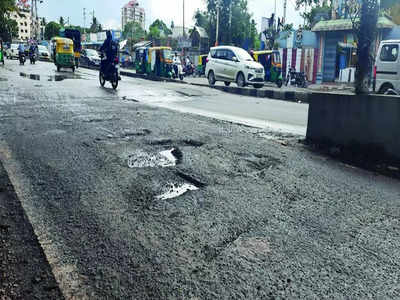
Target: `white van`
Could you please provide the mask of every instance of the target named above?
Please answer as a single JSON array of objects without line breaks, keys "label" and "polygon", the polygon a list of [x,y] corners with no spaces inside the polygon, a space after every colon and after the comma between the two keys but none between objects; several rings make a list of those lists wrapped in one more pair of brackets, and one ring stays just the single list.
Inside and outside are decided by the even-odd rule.
[{"label": "white van", "polygon": [[393,95],[395,90],[399,95],[400,93],[400,40],[386,40],[381,42],[375,64],[374,71],[374,91],[383,94],[389,93]]}]

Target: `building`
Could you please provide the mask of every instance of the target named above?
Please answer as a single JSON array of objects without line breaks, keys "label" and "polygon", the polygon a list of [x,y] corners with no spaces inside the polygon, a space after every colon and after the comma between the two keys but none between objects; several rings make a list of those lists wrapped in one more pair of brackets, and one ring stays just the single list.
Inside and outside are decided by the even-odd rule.
[{"label": "building", "polygon": [[190,35],[190,37],[192,44],[192,48],[193,50],[197,50],[199,51],[199,55],[204,54],[208,54],[209,50],[209,37],[205,29],[201,27],[197,26],[195,26],[192,31]]},{"label": "building", "polygon": [[26,41],[30,39],[31,39],[31,27],[32,23],[31,12],[29,9],[21,9],[17,12],[15,11],[11,13],[10,17],[11,19],[16,21],[18,26],[18,36],[12,38],[15,39],[22,40]]},{"label": "building", "polygon": [[143,29],[145,29],[145,10],[139,6],[139,2],[136,0],[131,0],[133,1],[129,1],[125,6],[124,5],[121,11],[121,29],[124,30],[125,25],[130,22],[136,22],[140,24]]}]

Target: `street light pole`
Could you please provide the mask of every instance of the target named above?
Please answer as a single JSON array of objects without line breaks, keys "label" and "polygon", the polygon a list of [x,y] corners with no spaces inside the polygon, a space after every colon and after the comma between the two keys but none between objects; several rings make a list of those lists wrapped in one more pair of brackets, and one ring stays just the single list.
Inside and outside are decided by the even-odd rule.
[{"label": "street light pole", "polygon": [[219,36],[219,23],[220,11],[219,2],[217,2],[217,17],[216,32],[216,39],[215,46],[218,46],[219,42],[218,44]]}]

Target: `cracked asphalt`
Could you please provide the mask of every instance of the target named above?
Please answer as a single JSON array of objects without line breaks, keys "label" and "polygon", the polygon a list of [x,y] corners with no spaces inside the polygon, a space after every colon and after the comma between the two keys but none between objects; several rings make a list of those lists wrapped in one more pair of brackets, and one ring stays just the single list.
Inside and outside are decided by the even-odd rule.
[{"label": "cracked asphalt", "polygon": [[[307,105],[275,101],[264,101],[226,94],[206,88],[194,88],[182,94],[182,85],[124,78],[116,92],[109,88],[100,88],[95,71],[80,69],[74,75],[68,72],[56,73],[54,65],[43,63],[22,67],[7,59],[5,68],[0,68],[0,159],[31,224],[62,293],[66,299],[352,299],[400,298],[400,252],[400,186],[397,180],[362,170],[314,153],[298,142],[306,123]],[[220,111],[229,101],[245,112]],[[203,113],[213,100],[225,104]],[[201,111],[189,110],[201,102]],[[251,127],[251,120],[264,126]],[[240,98],[246,105],[246,112],[240,104]],[[177,197],[162,197],[176,193]]]}]

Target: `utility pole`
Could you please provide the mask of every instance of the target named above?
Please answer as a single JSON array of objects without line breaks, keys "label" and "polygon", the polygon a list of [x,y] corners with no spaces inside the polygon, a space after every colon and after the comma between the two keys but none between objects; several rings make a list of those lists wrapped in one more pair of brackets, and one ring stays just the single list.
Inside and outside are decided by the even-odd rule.
[{"label": "utility pole", "polygon": [[220,11],[219,2],[217,2],[217,15],[216,30],[216,39],[215,46],[218,46],[219,42],[218,43],[219,37],[219,23]]},{"label": "utility pole", "polygon": [[183,37],[185,37],[185,0],[183,0]]},{"label": "utility pole", "polygon": [[83,12],[84,24],[84,35],[86,32],[86,8],[83,8]]},{"label": "utility pole", "polygon": [[286,22],[286,18],[287,4],[287,0],[284,0],[284,9],[283,16],[283,20],[282,24],[285,24]]}]

